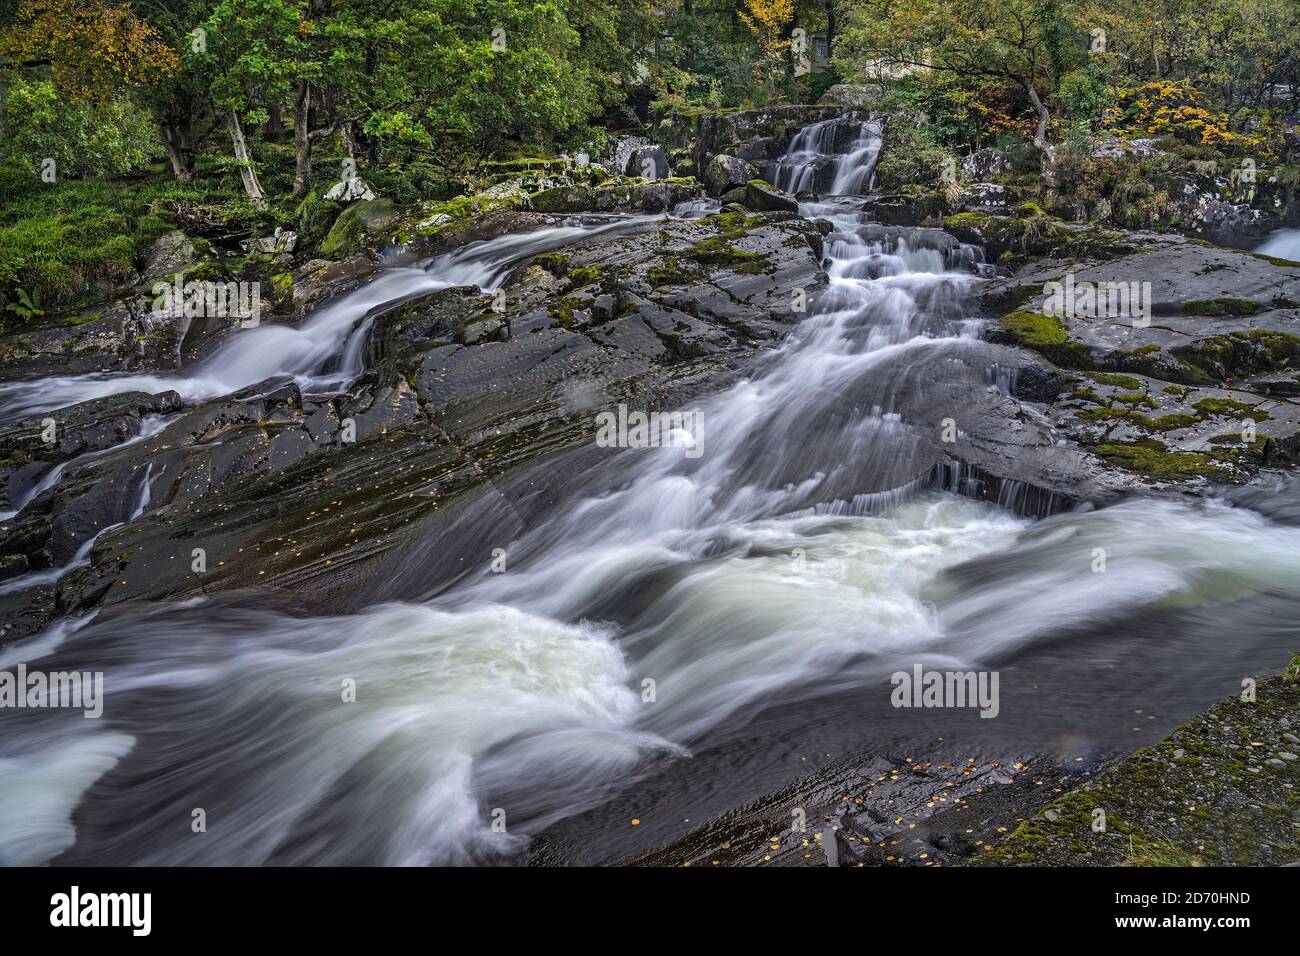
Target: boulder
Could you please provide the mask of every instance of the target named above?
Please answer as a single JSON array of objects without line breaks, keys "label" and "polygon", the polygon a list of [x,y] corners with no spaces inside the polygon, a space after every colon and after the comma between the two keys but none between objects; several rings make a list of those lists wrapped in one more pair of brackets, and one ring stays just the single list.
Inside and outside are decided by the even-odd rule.
[{"label": "boulder", "polygon": [[960,187],[955,205],[959,211],[999,214],[1005,214],[1008,208],[1005,188],[1000,184],[985,182],[974,182]]},{"label": "boulder", "polygon": [[182,231],[173,231],[158,238],[151,244],[146,256],[146,262],[142,273],[145,278],[151,278],[169,275],[182,271],[194,261],[194,248],[188,237]]},{"label": "boulder", "polygon": [[841,83],[829,87],[818,102],[818,106],[842,106],[856,109],[869,108],[876,105],[884,95],[884,88],[877,84],[853,84]]},{"label": "boulder", "polygon": [[624,174],[630,177],[640,177],[649,180],[659,180],[668,178],[671,174],[667,154],[663,147],[656,144],[649,144],[634,149],[630,154],[624,169]]},{"label": "boulder", "polygon": [[703,183],[709,195],[717,197],[738,187],[743,187],[750,181],[758,178],[758,171],[753,165],[738,157],[719,153],[711,159],[703,174]]},{"label": "boulder", "polygon": [[755,179],[746,183],[744,205],[753,210],[763,212],[778,212],[785,211],[798,213],[798,202],[793,196],[761,180]]},{"label": "boulder", "polygon": [[321,254],[331,258],[339,258],[359,252],[371,242],[383,234],[385,228],[394,218],[396,214],[392,201],[385,199],[360,200],[347,207],[338,217],[321,246]]},{"label": "boulder", "polygon": [[995,148],[987,148],[978,151],[962,159],[962,166],[963,178],[969,181],[985,183],[1008,170],[1010,165],[1006,155],[1003,151]]}]

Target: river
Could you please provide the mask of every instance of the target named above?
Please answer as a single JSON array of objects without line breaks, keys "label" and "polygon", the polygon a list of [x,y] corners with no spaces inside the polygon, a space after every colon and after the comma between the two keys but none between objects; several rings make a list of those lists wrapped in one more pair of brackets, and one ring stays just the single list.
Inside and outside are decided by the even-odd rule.
[{"label": "river", "polygon": [[[515,862],[535,835],[560,836],[569,862],[610,862],[666,839],[846,752],[918,746],[942,733],[981,746],[1073,747],[1092,755],[1136,746],[1224,694],[1296,643],[1300,606],[1300,526],[1229,502],[1138,497],[1033,521],[993,505],[914,485],[863,496],[915,440],[907,412],[927,396],[899,389],[900,372],[921,356],[961,356],[976,343],[981,324],[965,315],[979,252],[873,233],[857,193],[870,188],[880,129],[864,122],[844,137],[812,127],[797,138],[779,173],[791,185],[823,177],[848,193],[803,204],[801,213],[833,223],[824,248],[829,287],[790,336],[730,388],[698,403],[700,457],[672,448],[620,450],[566,488],[555,507],[506,545],[506,573],[486,567],[424,601],[381,600],[349,616],[294,616],[249,601],[205,600],[61,620],[46,634],[0,653],[0,669],[103,671],[108,702],[102,720],[56,710],[11,711],[0,727],[0,861],[12,864],[469,864]],[[0,396],[6,414],[29,413],[128,389],[177,389],[189,401],[228,393],[281,373],[311,390],[338,388],[360,372],[365,325],[378,306],[449,285],[500,283],[512,263],[577,238],[644,224],[629,217],[501,238],[416,267],[393,269],[293,328],[270,326],[238,332],[195,369],[172,375],[81,376],[7,385]],[[937,669],[1001,668],[1001,716],[890,711],[888,674],[918,662]],[[1092,568],[1096,548],[1106,549],[1110,572]]]}]

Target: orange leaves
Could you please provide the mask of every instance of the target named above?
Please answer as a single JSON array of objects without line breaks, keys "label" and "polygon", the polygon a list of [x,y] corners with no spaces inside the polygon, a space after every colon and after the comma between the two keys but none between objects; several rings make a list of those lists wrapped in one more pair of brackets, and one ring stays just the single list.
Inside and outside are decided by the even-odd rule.
[{"label": "orange leaves", "polygon": [[150,83],[174,73],[179,63],[176,55],[151,25],[133,15],[126,5],[103,0],[22,0],[13,26],[0,37],[0,53],[16,67],[49,66],[54,83],[63,91],[81,99],[105,100],[123,87]]}]

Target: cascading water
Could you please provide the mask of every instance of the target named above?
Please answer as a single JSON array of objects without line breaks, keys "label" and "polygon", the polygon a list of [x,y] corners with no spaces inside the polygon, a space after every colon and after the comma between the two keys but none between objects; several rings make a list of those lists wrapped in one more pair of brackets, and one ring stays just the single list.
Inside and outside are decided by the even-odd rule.
[{"label": "cascading water", "polygon": [[229,394],[278,376],[292,376],[306,392],[332,392],[344,387],[361,372],[366,338],[373,315],[400,302],[448,287],[476,285],[485,290],[495,289],[508,273],[511,264],[577,239],[635,227],[651,217],[623,217],[598,223],[558,226],[471,244],[419,266],[391,268],[366,285],[318,309],[298,327],[268,322],[232,333],[210,356],[179,373],[169,375],[106,373],[56,377],[0,384],[0,420],[7,420],[102,397],[134,391],[155,393],[175,389],[186,401],[199,401]]},{"label": "cascading water", "polygon": [[839,196],[859,195],[870,189],[881,142],[882,126],[879,121],[865,121],[852,114],[809,125],[796,134],[785,156],[771,165],[770,172],[774,185],[793,194],[808,191]]},{"label": "cascading water", "polygon": [[[381,603],[350,616],[300,617],[252,606],[203,601],[66,622],[0,660],[0,665],[105,672],[109,705],[98,722],[47,709],[13,712],[0,727],[0,858],[9,862],[276,864],[313,863],[472,863],[510,858],[528,837],[666,773],[656,813],[675,818],[674,793],[689,792],[690,755],[742,733],[773,707],[804,732],[822,722],[832,695],[870,695],[900,660],[967,668],[1058,641],[1065,632],[1111,634],[1137,613],[1164,607],[1214,620],[1223,604],[1266,593],[1284,602],[1277,620],[1294,620],[1300,589],[1300,530],[1228,506],[1147,500],[1032,523],[985,503],[920,489],[907,465],[914,434],[901,372],[926,357],[959,357],[975,344],[960,305],[971,283],[970,252],[941,234],[881,232],[851,200],[832,200],[803,209],[834,226],[825,244],[829,285],[810,316],[744,380],[698,406],[700,458],[669,448],[617,451],[577,483],[556,479],[555,506],[511,541],[485,541],[483,570],[424,603]],[[753,780],[790,746],[776,741],[704,785],[734,804],[755,797]],[[1091,721],[1095,700],[1055,703],[1056,720]],[[1124,573],[1086,573],[1094,548],[1104,547]],[[497,546],[510,556],[507,574],[488,572],[487,550]],[[202,806],[211,823],[201,839],[190,834],[191,811]],[[1131,710],[1120,670],[1109,694]],[[873,740],[874,724],[857,722],[857,748]],[[496,810],[505,812],[508,835],[489,825]],[[356,702],[340,700],[351,681]]]},{"label": "cascading water", "polygon": [[1256,251],[1261,253],[1295,261],[1300,261],[1300,228],[1291,228],[1274,231],[1270,236]]}]

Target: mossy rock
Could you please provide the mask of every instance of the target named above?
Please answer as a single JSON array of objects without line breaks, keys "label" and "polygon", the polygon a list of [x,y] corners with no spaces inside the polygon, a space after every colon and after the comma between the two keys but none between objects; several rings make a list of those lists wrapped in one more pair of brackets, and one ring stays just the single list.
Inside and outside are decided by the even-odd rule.
[{"label": "mossy rock", "polygon": [[697,274],[683,267],[675,258],[669,257],[664,260],[662,265],[651,269],[646,273],[646,280],[655,288],[670,286],[689,285],[695,282],[698,278]]},{"label": "mossy rock", "polygon": [[1211,397],[1207,397],[1196,402],[1193,407],[1205,417],[1224,416],[1242,418],[1249,418],[1258,422],[1269,419],[1270,415],[1254,406],[1234,399]]},{"label": "mossy rock", "polygon": [[1204,454],[1188,452],[1173,452],[1161,443],[1153,439],[1146,439],[1130,443],[1103,443],[1092,447],[1092,451],[1107,461],[1155,481],[1164,482],[1185,481],[1200,478],[1223,480],[1230,478],[1231,474]]},{"label": "mossy rock", "polygon": [[727,237],[721,235],[702,240],[684,255],[702,265],[726,268],[739,273],[754,274],[762,272],[769,265],[766,254],[742,250],[731,245]]},{"label": "mossy rock", "polygon": [[332,227],[345,206],[344,202],[323,199],[317,191],[313,190],[301,202],[296,211],[300,248],[306,249],[318,247],[328,235]]},{"label": "mossy rock", "polygon": [[1253,300],[1234,297],[1219,297],[1214,299],[1202,300],[1190,300],[1182,303],[1181,308],[1184,314],[1197,316],[1212,317],[1235,316],[1249,316],[1257,313],[1261,305]]},{"label": "mossy rock", "polygon": [[1006,335],[1013,343],[1038,352],[1058,365],[1069,368],[1084,369],[1092,368],[1093,362],[1090,351],[1084,343],[1071,339],[1063,324],[1057,318],[1030,311],[1017,311],[1001,317],[1000,324]]},{"label": "mossy rock", "polygon": [[341,212],[331,228],[320,249],[322,254],[331,258],[340,258],[360,252],[374,239],[382,235],[384,230],[393,220],[396,214],[391,199],[382,199],[356,201]]},{"label": "mossy rock", "polygon": [[1001,260],[1004,255],[1037,255],[1068,247],[1072,236],[1059,222],[1031,205],[1029,214],[1017,217],[999,216],[965,211],[948,217],[944,221],[944,228],[964,242],[983,244],[990,257]]}]

